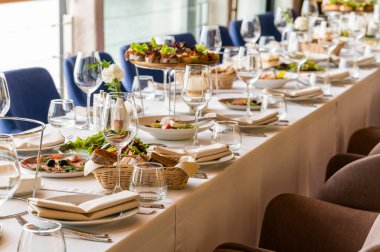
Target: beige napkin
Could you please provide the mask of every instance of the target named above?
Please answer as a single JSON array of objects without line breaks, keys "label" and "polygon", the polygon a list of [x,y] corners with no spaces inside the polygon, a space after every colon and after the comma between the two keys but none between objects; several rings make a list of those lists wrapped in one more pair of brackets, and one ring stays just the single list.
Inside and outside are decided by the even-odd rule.
[{"label": "beige napkin", "polygon": [[31,198],[28,199],[28,208],[31,213],[40,217],[46,218],[68,220],[93,220],[138,207],[139,203],[138,200],[138,194],[128,191],[122,191],[122,192],[90,200],[77,205],[72,203],[45,199]]},{"label": "beige napkin", "polygon": [[324,73],[317,75],[318,80],[322,80],[322,81],[326,79],[326,76],[328,76],[328,79],[331,81],[343,80],[349,77],[350,77],[350,72],[346,69],[335,69]]},{"label": "beige napkin", "polygon": [[358,65],[368,65],[375,64],[376,62],[376,57],[373,55],[366,55],[359,57],[357,60]]},{"label": "beige napkin", "polygon": [[[34,133],[34,134],[19,136],[15,135],[13,139],[17,150],[25,150],[38,148],[40,143],[40,133]],[[59,130],[59,129],[52,128],[48,131],[44,132],[43,138],[42,147],[47,147],[54,146],[65,143],[65,139],[64,137]]]},{"label": "beige napkin", "polygon": [[311,86],[313,87],[308,87],[301,89],[294,90],[280,89],[267,89],[268,92],[273,93],[278,93],[283,94],[286,96],[284,97],[295,98],[310,98],[322,95],[323,93],[322,89],[321,88],[316,86]]},{"label": "beige napkin", "polygon": [[276,112],[270,111],[266,111],[266,112],[255,114],[251,117],[247,118],[244,116],[240,117],[225,115],[219,115],[217,116],[219,120],[224,120],[235,121],[239,123],[239,125],[248,126],[259,126],[266,125],[270,123],[275,122],[279,120],[278,113]]},{"label": "beige napkin", "polygon": [[155,150],[158,154],[172,156],[189,156],[193,157],[196,161],[198,163],[215,160],[231,154],[232,153],[229,149],[225,144],[221,144],[217,143],[216,144],[206,145],[208,146],[203,146],[187,150],[183,149],[173,149],[162,147],[156,146]]}]

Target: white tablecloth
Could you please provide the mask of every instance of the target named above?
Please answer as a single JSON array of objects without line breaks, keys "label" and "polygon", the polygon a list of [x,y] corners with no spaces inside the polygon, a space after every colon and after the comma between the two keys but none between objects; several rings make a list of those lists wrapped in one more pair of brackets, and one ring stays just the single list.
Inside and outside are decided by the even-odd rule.
[{"label": "white tablecloth", "polygon": [[[326,164],[331,156],[338,152],[344,152],[350,135],[356,130],[371,125],[380,127],[380,82],[380,70],[361,70],[362,78],[352,85],[332,87],[333,97],[313,107],[288,103],[288,119],[291,123],[287,128],[270,129],[266,130],[267,137],[243,136],[243,143],[236,160],[228,164],[204,168],[210,179],[205,180],[190,178],[187,187],[180,191],[170,191],[166,200],[166,208],[152,215],[139,215],[124,222],[113,225],[95,227],[90,230],[110,233],[114,242],[109,244],[90,242],[67,238],[68,251],[105,251],[210,251],[221,243],[231,241],[249,244],[257,244],[264,212],[267,204],[272,198],[281,193],[295,193],[316,196],[324,181]],[[92,176],[83,178],[64,179],[43,179],[44,184],[51,188],[69,188],[80,191],[97,191],[101,189]],[[15,220],[0,221],[5,225],[5,233],[0,243],[0,251],[15,251],[21,230]],[[166,114],[166,109],[162,106],[150,105],[147,114]],[[213,98],[208,108],[222,113],[224,108]],[[211,132],[207,131],[200,134],[200,140],[204,143],[210,143]],[[140,130],[139,135],[145,142],[156,142],[158,141]],[[65,135],[72,135],[84,134],[76,130],[66,130]],[[188,145],[191,141],[183,141],[181,145]],[[177,143],[165,142],[170,145],[180,145]]]}]

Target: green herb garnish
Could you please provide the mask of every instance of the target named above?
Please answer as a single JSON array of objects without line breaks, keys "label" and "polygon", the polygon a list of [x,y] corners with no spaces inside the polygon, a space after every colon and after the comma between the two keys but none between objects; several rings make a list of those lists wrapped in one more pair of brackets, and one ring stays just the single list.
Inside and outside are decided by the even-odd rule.
[{"label": "green herb garnish", "polygon": [[206,46],[202,44],[198,44],[196,45],[195,46],[196,50],[202,53],[202,54],[206,54],[204,55],[208,54],[208,50]]},{"label": "green herb garnish", "polygon": [[156,41],[153,37],[151,40],[151,45],[153,49],[157,49],[159,46],[156,42]]},{"label": "green herb garnish", "polygon": [[141,54],[145,54],[149,49],[148,45],[144,43],[142,44],[136,43],[132,43],[131,45],[131,49],[136,52]]},{"label": "green herb garnish", "polygon": [[165,44],[163,45],[162,46],[160,52],[162,54],[172,54],[176,53],[176,48],[171,47]]}]

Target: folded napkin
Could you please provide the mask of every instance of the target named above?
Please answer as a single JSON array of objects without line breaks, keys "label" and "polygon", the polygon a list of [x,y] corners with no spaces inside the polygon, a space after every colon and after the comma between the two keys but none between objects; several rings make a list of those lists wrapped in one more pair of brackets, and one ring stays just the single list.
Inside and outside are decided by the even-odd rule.
[{"label": "folded napkin", "polygon": [[[19,136],[15,135],[13,139],[17,150],[25,150],[38,148],[40,143],[40,133],[32,133],[28,135]],[[54,146],[65,143],[65,138],[58,129],[52,128],[51,129],[44,131],[42,146],[43,147],[49,147]]]},{"label": "folded napkin", "polygon": [[227,145],[218,143],[209,145],[186,150],[187,149],[173,149],[162,147],[157,146],[155,149],[156,152],[161,155],[172,156],[189,156],[193,157],[196,161],[198,163],[215,160],[231,154],[232,153],[229,149]]},{"label": "folded napkin", "polygon": [[320,87],[314,86],[310,86],[312,87],[308,87],[301,89],[294,90],[280,89],[267,89],[268,92],[273,93],[277,93],[284,94],[285,97],[292,98],[310,98],[322,95],[323,93],[322,89]]},{"label": "folded napkin", "polygon": [[44,218],[79,221],[85,221],[99,219],[107,216],[136,208],[139,206],[138,198],[138,194],[128,191],[123,191],[118,193],[102,197],[98,197],[84,202],[76,204],[72,203],[46,199],[32,198],[28,198],[28,210],[34,215]]},{"label": "folded napkin", "polygon": [[266,125],[270,123],[275,122],[279,120],[278,113],[276,112],[270,111],[266,111],[266,112],[255,114],[252,116],[248,118],[244,116],[240,116],[232,115],[234,116],[226,115],[219,115],[217,116],[219,120],[224,120],[235,121],[239,123],[239,125],[248,126],[259,126]]},{"label": "folded napkin", "polygon": [[327,75],[330,81],[343,80],[349,77],[350,77],[350,72],[346,69],[335,69],[324,73],[317,75],[318,80],[325,80]]},{"label": "folded napkin", "polygon": [[[35,182],[35,175],[33,174],[25,174],[21,173],[20,185],[19,186],[16,191],[14,195],[17,196],[19,196],[29,194],[33,191],[34,186]],[[39,175],[36,179],[36,189],[40,189],[41,187],[41,178]]]},{"label": "folded napkin", "polygon": [[357,60],[358,65],[367,65],[376,64],[376,57],[373,55],[366,55],[359,57]]}]

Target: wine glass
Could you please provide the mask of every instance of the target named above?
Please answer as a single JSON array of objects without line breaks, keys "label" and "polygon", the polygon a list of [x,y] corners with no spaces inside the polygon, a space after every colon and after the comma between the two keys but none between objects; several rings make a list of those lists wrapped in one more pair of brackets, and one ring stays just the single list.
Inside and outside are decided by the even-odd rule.
[{"label": "wine glass", "polygon": [[199,42],[200,44],[204,44],[210,51],[217,53],[219,52],[222,46],[222,42],[219,27],[216,25],[204,25],[201,30],[200,38]]},{"label": "wine glass", "polygon": [[212,95],[212,84],[210,68],[205,65],[191,65],[186,65],[182,90],[181,95],[184,101],[191,109],[195,111],[195,132],[193,146],[200,146],[198,139],[198,122],[199,112],[206,106]]},{"label": "wine glass", "polygon": [[350,13],[348,20],[348,26],[349,36],[353,39],[352,43],[349,43],[349,47],[351,52],[352,58],[353,68],[353,72],[352,76],[355,78],[359,78],[359,67],[357,61],[358,53],[356,50],[356,46],[360,44],[360,40],[364,37],[366,33],[367,23],[364,16],[357,14],[353,12],[354,13]]},{"label": "wine glass", "polygon": [[291,10],[291,9],[288,8],[284,9],[280,7],[278,7],[275,14],[274,21],[275,26],[277,29],[281,34],[281,42],[282,40],[283,42],[286,31],[287,31],[292,27],[293,23],[293,14]]},{"label": "wine glass", "polygon": [[261,33],[261,29],[260,22],[258,16],[256,16],[252,19],[243,18],[241,27],[240,32],[242,37],[246,43],[255,44],[258,40],[260,37]]},{"label": "wine glass", "polygon": [[128,145],[133,139],[136,136],[138,127],[138,120],[136,108],[134,99],[133,94],[129,94],[121,92],[112,92],[107,94],[105,105],[103,111],[103,115],[102,132],[106,140],[114,146],[117,150],[117,176],[116,185],[114,189],[114,193],[122,191],[120,184],[120,159],[122,148]]},{"label": "wine glass", "polygon": [[64,236],[61,229],[61,224],[57,222],[51,221],[46,221],[34,219],[32,221],[24,225],[22,233],[20,237],[18,245],[17,252],[31,252],[35,251],[42,252],[66,252],[66,245]]},{"label": "wine glass", "polygon": [[161,36],[156,36],[155,39],[157,44],[161,45],[165,44],[169,45],[174,43],[175,41],[175,40],[174,36],[168,35],[159,35]]},{"label": "wine glass", "polygon": [[6,79],[4,74],[2,73],[0,73],[0,116],[3,117],[8,111],[10,107],[10,97]]},{"label": "wine glass", "polygon": [[316,0],[304,0],[302,5],[301,12],[301,16],[305,16],[307,17],[311,16],[313,17],[317,17],[319,16],[319,12],[318,5],[316,2]]},{"label": "wine glass", "polygon": [[[12,197],[19,185],[20,181],[20,173],[19,164],[17,156],[17,152],[14,144],[12,136],[6,135],[0,135],[0,206],[5,203],[8,199]],[[0,230],[2,230],[1,224],[0,226]]]},{"label": "wine glass", "polygon": [[258,52],[244,47],[240,48],[239,56],[238,60],[235,62],[234,66],[238,77],[241,81],[245,83],[247,88],[246,93],[247,91],[246,98],[246,117],[249,118],[253,115],[250,108],[250,89],[253,84],[258,80],[261,75],[262,71],[262,65],[260,56]]},{"label": "wine glass", "polygon": [[100,57],[98,52],[93,52],[89,54],[84,54],[79,52],[76,58],[74,69],[74,79],[76,84],[82,91],[86,93],[87,97],[87,119],[86,123],[80,126],[81,129],[93,129],[93,125],[92,125],[90,116],[91,111],[90,104],[91,98],[91,94],[102,84],[101,73],[102,69],[99,63],[101,62]]},{"label": "wine glass", "polygon": [[298,32],[291,32],[289,38],[289,40],[286,52],[287,58],[291,61],[296,63],[297,65],[297,88],[299,88],[300,78],[300,73],[301,67],[307,60],[307,52],[306,50],[302,48],[305,43],[307,40],[307,35],[306,33]]},{"label": "wine glass", "polygon": [[61,127],[65,128],[69,128],[74,126],[75,124],[75,119],[74,104],[72,100],[62,99],[55,99],[50,102],[50,104],[48,112],[48,122],[54,127],[61,128]]}]

